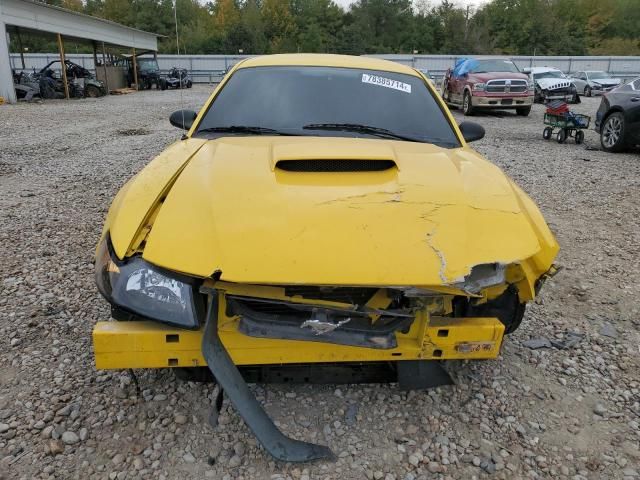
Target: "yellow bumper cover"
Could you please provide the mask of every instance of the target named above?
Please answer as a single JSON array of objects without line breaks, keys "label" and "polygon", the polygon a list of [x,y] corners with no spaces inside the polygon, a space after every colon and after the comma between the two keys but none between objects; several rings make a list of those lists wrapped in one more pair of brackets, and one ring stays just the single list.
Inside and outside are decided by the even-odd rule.
[{"label": "yellow bumper cover", "polygon": [[[504,325],[496,318],[460,318],[419,316],[406,334],[397,334],[398,346],[393,349],[383,350],[306,341],[253,338],[238,332],[234,323],[219,326],[219,335],[234,363],[240,365],[282,364],[297,363],[390,361],[426,359],[486,359],[498,357],[504,333]],[[201,354],[202,330],[190,331],[145,321],[127,322],[106,321],[96,323],[93,332],[93,339],[97,369],[158,368],[206,366],[206,362]]]}]

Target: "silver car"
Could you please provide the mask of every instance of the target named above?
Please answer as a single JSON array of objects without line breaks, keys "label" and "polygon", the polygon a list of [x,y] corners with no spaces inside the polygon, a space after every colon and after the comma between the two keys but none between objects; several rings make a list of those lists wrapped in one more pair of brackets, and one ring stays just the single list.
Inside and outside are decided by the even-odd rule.
[{"label": "silver car", "polygon": [[571,80],[576,87],[578,94],[590,97],[595,94],[601,94],[607,92],[620,85],[620,79],[613,78],[608,73],[601,71],[579,71],[572,75]]}]

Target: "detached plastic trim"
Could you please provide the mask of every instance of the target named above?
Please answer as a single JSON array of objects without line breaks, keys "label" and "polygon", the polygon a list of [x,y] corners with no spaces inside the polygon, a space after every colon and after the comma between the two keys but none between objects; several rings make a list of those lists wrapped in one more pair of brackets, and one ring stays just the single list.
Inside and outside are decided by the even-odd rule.
[{"label": "detached plastic trim", "polygon": [[207,317],[202,343],[202,352],[212,373],[220,386],[226,392],[227,396],[245,422],[268,453],[278,460],[288,462],[306,462],[323,459],[336,460],[333,452],[326,446],[314,444],[289,438],[278,429],[249,389],[238,369],[227,352],[218,335],[218,326],[217,303],[214,298],[214,294],[209,294]]}]

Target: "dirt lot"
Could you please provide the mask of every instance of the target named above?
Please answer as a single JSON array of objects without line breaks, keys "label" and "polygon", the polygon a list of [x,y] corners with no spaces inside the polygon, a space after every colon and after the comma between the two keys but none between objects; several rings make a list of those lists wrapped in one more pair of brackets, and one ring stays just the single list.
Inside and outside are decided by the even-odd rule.
[{"label": "dirt lot", "polygon": [[[94,371],[90,335],[94,322],[109,318],[109,308],[94,288],[92,256],[108,206],[119,186],[180,135],[168,122],[169,113],[179,108],[179,91],[149,92],[116,97],[0,107],[0,421],[0,478],[115,479],[241,479],[401,479],[538,478],[605,479],[640,478],[640,401],[640,306],[640,157],[637,153],[612,155],[599,151],[596,133],[587,131],[585,145],[559,144],[541,139],[543,107],[537,105],[528,119],[505,113],[475,117],[488,131],[476,148],[504,169],[539,204],[562,246],[559,263],[565,267],[528,309],[523,326],[507,340],[498,360],[458,366],[456,387],[404,394],[392,386],[256,386],[257,395],[284,431],[293,436],[328,444],[340,458],[334,463],[291,465],[274,463],[259,447],[237,414],[227,405],[215,432],[205,423],[215,389],[209,385],[179,383],[170,372],[138,372],[143,394],[138,397],[127,373]],[[560,341],[568,330],[585,335],[574,348],[530,350],[522,342],[542,336]],[[184,92],[187,107],[198,108],[211,89],[199,87]],[[600,99],[586,99],[574,110],[594,115]]]}]

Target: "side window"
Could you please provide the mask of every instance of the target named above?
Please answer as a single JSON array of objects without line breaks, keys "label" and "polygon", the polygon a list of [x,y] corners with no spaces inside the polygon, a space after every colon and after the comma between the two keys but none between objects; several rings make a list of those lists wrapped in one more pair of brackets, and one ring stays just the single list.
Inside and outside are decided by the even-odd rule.
[{"label": "side window", "polygon": [[640,91],[640,78],[639,78],[632,82],[632,87],[633,85],[634,90],[639,91]]},{"label": "side window", "polygon": [[580,72],[578,78],[580,78],[582,80],[587,80],[587,76],[585,72]]}]

